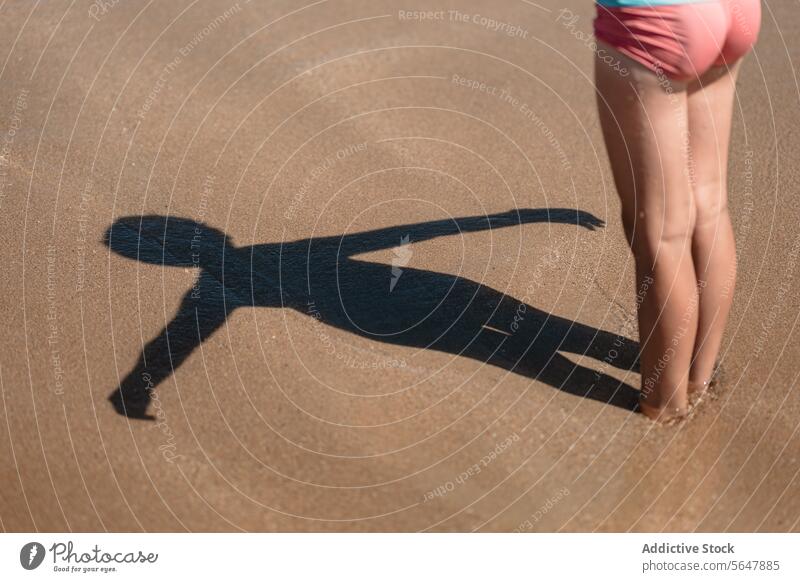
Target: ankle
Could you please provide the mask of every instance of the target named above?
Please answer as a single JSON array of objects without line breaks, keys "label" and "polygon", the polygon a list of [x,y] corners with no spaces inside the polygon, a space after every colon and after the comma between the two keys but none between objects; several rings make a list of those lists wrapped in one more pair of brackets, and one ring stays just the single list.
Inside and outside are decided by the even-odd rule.
[{"label": "ankle", "polygon": [[676,393],[666,397],[655,392],[641,393],[639,402],[641,411],[647,416],[653,420],[663,421],[683,417],[688,413],[688,400],[687,395]]},{"label": "ankle", "polygon": [[690,371],[688,380],[689,384],[700,384],[705,383],[709,381],[713,371],[713,369],[702,369],[693,367]]},{"label": "ankle", "polygon": [[690,380],[687,385],[687,391],[690,395],[693,394],[699,394],[705,392],[708,388],[710,384],[710,380],[696,381]]},{"label": "ankle", "polygon": [[699,368],[695,366],[690,370],[688,383],[690,392],[692,391],[692,387],[706,388],[716,380],[720,373],[720,364],[717,360],[710,369],[707,367]]},{"label": "ankle", "polygon": [[679,420],[687,416],[689,411],[688,405],[678,406],[673,405],[672,400],[663,406],[655,405],[648,403],[645,399],[640,399],[639,406],[640,411],[651,420],[661,423],[666,423]]}]

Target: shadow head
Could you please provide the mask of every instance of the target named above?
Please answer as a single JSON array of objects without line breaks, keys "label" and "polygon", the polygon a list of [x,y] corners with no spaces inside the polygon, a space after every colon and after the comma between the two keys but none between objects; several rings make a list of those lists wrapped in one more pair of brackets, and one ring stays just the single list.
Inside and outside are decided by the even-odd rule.
[{"label": "shadow head", "polygon": [[195,267],[201,266],[205,263],[218,263],[226,250],[232,250],[224,233],[216,229],[190,219],[156,215],[125,216],[114,222],[104,234],[103,241],[114,252],[127,258],[153,264],[170,266]]}]

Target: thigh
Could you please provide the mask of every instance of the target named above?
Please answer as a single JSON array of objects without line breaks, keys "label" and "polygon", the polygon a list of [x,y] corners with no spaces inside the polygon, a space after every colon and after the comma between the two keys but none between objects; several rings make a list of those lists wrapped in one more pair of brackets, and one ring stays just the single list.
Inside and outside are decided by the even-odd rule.
[{"label": "thigh", "polygon": [[688,112],[691,160],[691,179],[698,215],[698,220],[703,221],[715,217],[726,204],[726,191],[728,156],[733,110],[736,80],[739,64],[735,63],[732,67],[718,67],[713,69],[697,81],[692,82],[688,89]]},{"label": "thigh", "polygon": [[695,211],[689,184],[688,157],[688,124],[686,83],[657,75],[609,46],[603,46],[605,50],[621,60],[629,73],[624,77],[601,60],[596,60],[595,71],[599,114],[611,165],[622,206],[623,218],[630,241],[633,245],[642,236],[648,244],[657,244],[660,239],[687,236],[691,229]]}]

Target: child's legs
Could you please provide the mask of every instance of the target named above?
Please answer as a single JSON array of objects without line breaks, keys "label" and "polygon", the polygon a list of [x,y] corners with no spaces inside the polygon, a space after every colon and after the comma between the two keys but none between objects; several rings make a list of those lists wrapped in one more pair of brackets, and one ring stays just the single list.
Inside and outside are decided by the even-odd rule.
[{"label": "child's legs", "polygon": [[729,69],[715,68],[698,80],[691,83],[688,89],[688,113],[693,174],[693,190],[697,215],[692,241],[692,253],[700,291],[698,328],[690,377],[690,382],[701,383],[709,380],[718,354],[732,301],[736,274],[736,251],[732,227],[727,207],[727,165],[735,85],[738,68],[738,63]]},{"label": "child's legs", "polygon": [[643,398],[648,404],[659,409],[674,408],[685,409],[687,402],[687,382],[697,324],[697,298],[695,273],[691,252],[695,210],[689,180],[687,148],[687,100],[685,83],[668,81],[604,44],[605,52],[618,58],[631,74],[622,76],[598,58],[595,65],[599,112],[605,141],[622,206],[623,220],[636,263],[638,289],[646,288],[639,312]]}]

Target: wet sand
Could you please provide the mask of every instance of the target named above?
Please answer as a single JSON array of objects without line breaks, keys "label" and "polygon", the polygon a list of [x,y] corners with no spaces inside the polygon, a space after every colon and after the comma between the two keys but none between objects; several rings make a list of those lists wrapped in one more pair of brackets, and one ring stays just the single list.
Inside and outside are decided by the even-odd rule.
[{"label": "wet sand", "polygon": [[[730,204],[738,238],[740,278],[723,355],[724,377],[719,395],[682,426],[659,428],[629,410],[639,380],[628,359],[635,338],[633,272],[593,104],[590,2],[442,2],[422,18],[416,5],[388,1],[239,3],[7,3],[0,7],[0,254],[0,309],[6,329],[0,340],[0,526],[7,531],[662,531],[800,531],[799,337],[798,132],[798,13],[789,3],[766,1],[760,42],[741,70],[730,169]],[[121,416],[107,399],[123,383],[158,384],[145,421]],[[179,320],[150,352],[150,365],[136,364],[142,350],[177,315]]]}]

